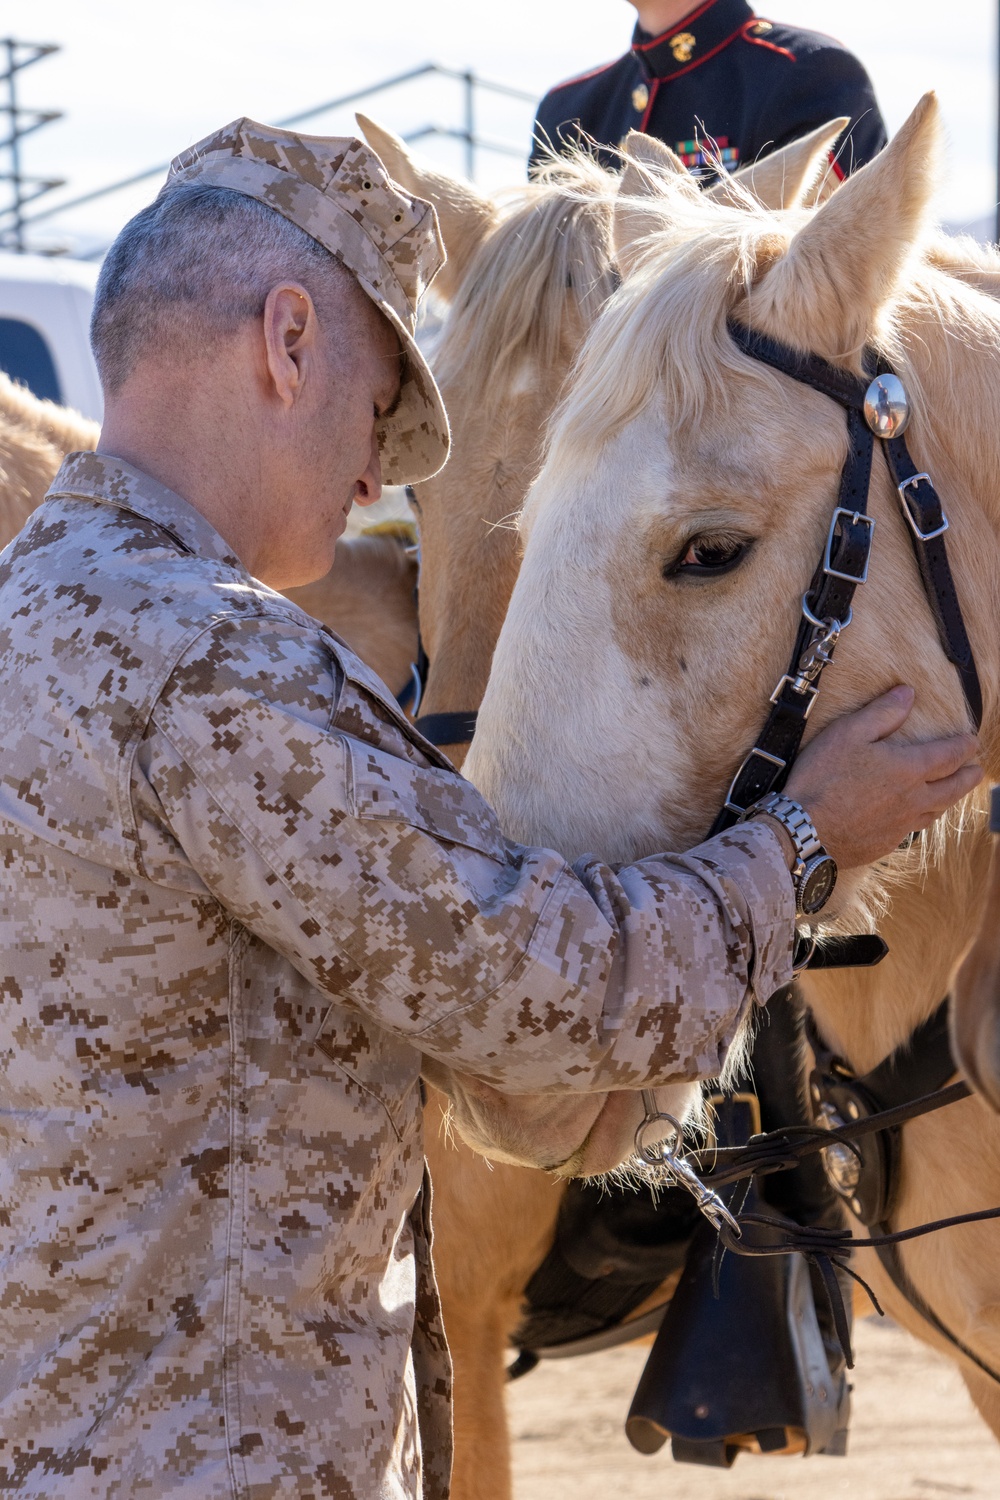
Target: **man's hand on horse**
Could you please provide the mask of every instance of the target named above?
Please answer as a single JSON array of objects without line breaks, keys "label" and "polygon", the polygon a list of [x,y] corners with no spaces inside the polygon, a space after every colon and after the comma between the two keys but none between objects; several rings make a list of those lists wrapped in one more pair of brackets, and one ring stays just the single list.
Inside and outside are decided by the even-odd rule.
[{"label": "man's hand on horse", "polygon": [[910,686],[900,685],[824,728],[799,756],[785,790],[808,811],[826,848],[842,869],[866,865],[891,853],[910,832],[924,829],[978,785],[984,773],[977,762],[978,742],[971,732],[917,743],[889,738],[904,726],[916,697]]}]

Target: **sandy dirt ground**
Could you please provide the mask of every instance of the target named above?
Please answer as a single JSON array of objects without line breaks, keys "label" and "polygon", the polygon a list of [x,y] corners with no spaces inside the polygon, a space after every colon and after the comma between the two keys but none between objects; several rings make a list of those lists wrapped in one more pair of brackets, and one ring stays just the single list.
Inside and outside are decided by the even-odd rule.
[{"label": "sandy dirt ground", "polygon": [[974,1409],[954,1368],[898,1329],[872,1318],[856,1325],[856,1367],[848,1457],[776,1458],[741,1456],[729,1472],[673,1463],[667,1445],[657,1456],[645,1457],[632,1450],[624,1436],[624,1419],[647,1352],[643,1347],[625,1347],[578,1359],[544,1364],[509,1389],[516,1500],[697,1500],[938,1500],[968,1496],[1000,1500],[1000,1448]]}]

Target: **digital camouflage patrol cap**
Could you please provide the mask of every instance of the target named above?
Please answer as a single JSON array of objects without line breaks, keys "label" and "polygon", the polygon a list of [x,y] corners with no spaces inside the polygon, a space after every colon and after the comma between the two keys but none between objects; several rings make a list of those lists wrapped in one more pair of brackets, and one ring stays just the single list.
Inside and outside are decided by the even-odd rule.
[{"label": "digital camouflage patrol cap", "polygon": [[414,338],[418,301],[446,259],[433,206],[396,185],[370,146],[355,138],[299,135],[241,118],[190,147],[171,163],[166,187],[190,181],[230,189],[262,202],[302,229],[349,269],[398,334],[405,354],[399,405],[379,426],[378,437],[384,482],[391,484],[415,483],[436,473],[447,460],[450,438],[447,415],[437,386]]}]

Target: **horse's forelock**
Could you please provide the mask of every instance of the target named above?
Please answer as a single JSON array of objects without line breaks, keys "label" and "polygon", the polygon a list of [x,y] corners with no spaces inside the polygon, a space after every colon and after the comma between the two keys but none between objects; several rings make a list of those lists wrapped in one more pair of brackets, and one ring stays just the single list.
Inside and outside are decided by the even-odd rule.
[{"label": "horse's forelock", "polygon": [[[701,421],[710,410],[725,415],[730,380],[746,365],[726,332],[726,318],[750,294],[758,272],[758,253],[768,260],[776,253],[777,236],[784,245],[791,231],[789,223],[768,225],[763,214],[684,202],[671,225],[649,239],[637,269],[615,295],[585,341],[566,394],[552,421],[551,451],[557,463],[556,449],[589,463],[603,445],[656,399],[669,400],[672,420],[679,425]],[[614,383],[607,378],[611,368],[617,372]]]},{"label": "horse's forelock", "polygon": [[[670,222],[640,245],[636,269],[612,299],[584,343],[566,393],[550,424],[550,453],[590,464],[604,444],[654,401],[667,402],[672,425],[683,427],[709,418],[725,418],[732,377],[769,379],[767,371],[751,372],[726,332],[726,319],[736,311],[753,324],[754,290],[787,252],[795,231],[809,215],[808,209],[775,213],[751,204],[737,209],[678,196],[671,204]],[[922,383],[906,350],[915,314],[951,328],[959,320],[969,339],[995,344],[1000,334],[995,303],[1000,294],[1000,254],[965,239],[953,240],[937,232],[918,245],[907,273],[872,328],[874,346],[904,375],[916,410],[926,409]],[[788,327],[783,338],[806,351],[811,346],[807,331]],[[862,350],[846,351],[842,362],[860,370]],[[943,341],[942,360],[958,354]],[[948,373],[936,362],[935,376]],[[608,380],[608,369],[616,370],[616,381]]]}]

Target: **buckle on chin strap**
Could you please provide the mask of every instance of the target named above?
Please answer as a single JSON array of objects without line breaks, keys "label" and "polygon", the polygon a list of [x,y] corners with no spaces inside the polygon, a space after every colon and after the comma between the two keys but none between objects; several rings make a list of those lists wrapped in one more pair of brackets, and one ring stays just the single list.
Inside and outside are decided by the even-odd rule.
[{"label": "buckle on chin strap", "polygon": [[929,486],[940,508],[940,503],[929,474],[921,471],[904,480],[897,486],[903,513],[916,538],[923,543],[941,536],[950,526],[942,507],[940,510],[941,524],[934,529],[923,531],[914,514],[906,491],[922,482]]},{"label": "buckle on chin strap", "polygon": [[743,805],[732,801],[733,795],[740,780],[755,759],[765,762],[767,767],[774,767],[779,773],[787,768],[787,761],[760,748],[755,746],[745,758],[738,769],[729,787],[724,805],[725,809],[742,818],[767,790],[770,790],[775,779],[774,771],[762,768],[760,775],[766,783],[761,791],[754,791],[750,801]]},{"label": "buckle on chin strap", "polygon": [[[828,533],[822,565],[823,574],[854,584],[862,584],[867,581],[873,533],[876,520],[866,514],[839,505],[834,511]],[[861,571],[852,571],[832,566],[832,556],[835,541],[845,540],[844,557],[837,560],[849,564],[854,560],[852,554],[853,544],[858,537],[846,537],[840,518],[849,518],[850,526],[864,529],[864,539],[860,543],[860,554],[857,560]]]}]

